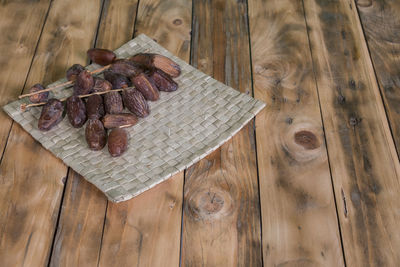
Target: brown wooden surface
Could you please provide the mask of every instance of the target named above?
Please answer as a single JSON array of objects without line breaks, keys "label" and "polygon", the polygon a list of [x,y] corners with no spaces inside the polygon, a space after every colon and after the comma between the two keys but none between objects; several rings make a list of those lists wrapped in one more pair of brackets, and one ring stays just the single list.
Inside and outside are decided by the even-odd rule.
[{"label": "brown wooden surface", "polygon": [[[286,265],[291,266],[344,266],[333,194],[323,130],[308,41],[303,6],[301,2],[294,3],[290,0],[277,0],[275,1],[250,1],[249,16],[252,50],[255,97],[267,102],[267,108],[256,117],[257,149],[261,197],[264,264],[268,266]],[[258,25],[269,25],[268,31]]]},{"label": "brown wooden surface", "polygon": [[80,1],[76,0],[0,1],[0,27],[2,34],[0,61],[0,104],[4,105],[37,82],[47,84],[65,75],[65,70],[74,63],[87,64],[86,50],[94,46],[115,49],[139,33],[145,33],[175,54],[224,83],[266,102],[267,106],[258,117],[219,149],[187,170],[154,188],[129,201],[118,204],[108,203],[104,195],[44,149],[1,111],[0,118],[0,146],[2,153],[0,164],[0,266],[320,266],[400,266],[400,231],[398,227],[400,204],[400,166],[395,144],[400,142],[399,53],[400,6],[397,1],[381,0],[312,0],[184,1],[141,0],[137,1],[111,0]]}]

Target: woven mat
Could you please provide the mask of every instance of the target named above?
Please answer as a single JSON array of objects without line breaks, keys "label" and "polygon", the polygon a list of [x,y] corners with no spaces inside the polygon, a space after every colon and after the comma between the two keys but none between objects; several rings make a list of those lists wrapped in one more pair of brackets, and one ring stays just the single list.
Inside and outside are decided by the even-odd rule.
[{"label": "woven mat", "polygon": [[[8,114],[47,149],[91,183],[101,190],[112,202],[119,202],[127,200],[151,188],[195,163],[216,149],[236,133],[264,107],[264,103],[223,84],[189,65],[182,60],[176,57],[148,37],[142,34],[125,44],[115,51],[118,57],[127,57],[140,52],[149,52],[162,54],[176,61],[182,67],[182,74],[176,79],[180,88],[175,92],[167,93],[161,92],[159,101],[149,103],[151,111],[150,115],[131,128],[126,128],[130,136],[128,149],[122,156],[114,158],[110,156],[107,150],[107,146],[101,151],[96,152],[89,150],[85,140],[85,126],[79,129],[73,128],[66,118],[49,132],[42,132],[37,129],[37,122],[41,111],[41,107],[34,107],[25,112],[20,111],[20,103],[26,103],[26,99],[13,102],[3,107]],[[59,88],[51,96],[59,98],[71,95],[73,89]],[[101,66],[93,64],[86,68],[92,70]],[[55,85],[66,81],[65,77],[51,85]]]}]

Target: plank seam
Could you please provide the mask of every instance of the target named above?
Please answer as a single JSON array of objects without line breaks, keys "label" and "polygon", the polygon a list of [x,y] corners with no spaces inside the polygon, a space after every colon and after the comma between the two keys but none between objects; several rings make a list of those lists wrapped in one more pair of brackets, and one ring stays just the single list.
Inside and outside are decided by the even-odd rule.
[{"label": "plank seam", "polygon": [[316,75],[314,66],[314,62],[312,54],[311,43],[309,33],[309,28],[305,9],[304,0],[302,0],[303,13],[306,29],[308,43],[308,47],[310,52],[314,81],[316,88],[318,100],[318,104],[322,126],[324,142],[325,142],[326,152],[327,157],[328,161],[328,165],[330,176],[332,189],[333,193],[334,201],[336,212],[337,222],[341,246],[344,265],[347,266],[345,252],[343,243],[343,239],[340,221],[340,218],[338,208],[337,199],[335,193],[335,188],[333,180],[332,172],[328,150],[328,144],[326,138],[324,122],[322,114],[322,110],[319,92],[318,84],[316,79]]},{"label": "plank seam", "polygon": [[[257,143],[256,122],[256,118],[254,118],[252,123],[255,154],[255,158],[257,177],[258,200],[259,204],[259,208],[260,230],[260,239],[261,261],[263,267],[264,265],[263,241],[263,229],[262,224],[263,226],[262,220],[261,195],[260,182],[259,167],[257,147]],[[251,84],[252,96],[254,97],[255,93],[254,88],[254,81],[253,70],[252,53],[251,38],[250,25],[248,7],[248,0],[246,0],[246,16],[248,35],[248,42],[250,62],[250,80]]]}]

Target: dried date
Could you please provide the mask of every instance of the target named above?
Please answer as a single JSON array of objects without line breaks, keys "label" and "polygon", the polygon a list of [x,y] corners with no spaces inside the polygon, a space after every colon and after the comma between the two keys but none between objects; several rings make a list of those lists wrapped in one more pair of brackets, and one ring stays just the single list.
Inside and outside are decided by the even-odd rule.
[{"label": "dried date", "polygon": [[112,86],[110,82],[102,78],[98,77],[94,77],[94,85],[92,91],[95,92],[101,92],[110,91],[112,88]]},{"label": "dried date", "polygon": [[181,69],[179,65],[175,62],[167,57],[163,56],[163,55],[147,53],[141,53],[133,56],[128,60],[130,60],[146,66],[148,69],[157,68],[163,71],[169,75],[174,78],[179,76],[181,72]]},{"label": "dried date", "polygon": [[104,95],[104,104],[106,113],[111,114],[116,114],[121,113],[123,109],[123,105],[122,98],[119,92],[115,91],[113,91]]},{"label": "dried date", "polygon": [[75,81],[80,73],[86,69],[81,65],[79,64],[74,64],[68,69],[66,73],[66,77],[68,81]]},{"label": "dried date", "polygon": [[67,100],[66,102],[67,114],[69,121],[74,128],[79,128],[83,126],[87,119],[86,108],[85,104],[82,99],[77,96],[70,96]]},{"label": "dried date", "polygon": [[104,74],[104,78],[112,84],[112,89],[119,89],[126,88],[131,86],[131,82],[130,81],[126,76],[116,73],[112,71],[105,71]]},{"label": "dried date", "polygon": [[137,90],[139,90],[147,100],[154,101],[158,100],[159,98],[159,92],[152,78],[151,78],[144,73],[142,73],[132,78],[132,81]]},{"label": "dried date", "polygon": [[[44,93],[40,93],[33,95],[29,96],[29,98],[30,102],[35,103],[43,102],[47,101],[49,94],[49,92],[42,92]],[[29,93],[34,93],[38,91],[44,90],[45,88],[40,84],[36,84],[30,88]]]},{"label": "dried date", "polygon": [[103,97],[99,95],[92,95],[88,97],[86,104],[87,115],[89,119],[101,119],[104,115],[105,114],[103,101]]},{"label": "dried date", "polygon": [[93,62],[103,66],[111,64],[115,59],[116,57],[115,53],[113,51],[106,49],[96,48],[92,48],[87,51],[88,56]]},{"label": "dried date", "polygon": [[101,121],[97,119],[90,119],[87,124],[86,126],[85,133],[85,137],[88,145],[91,150],[97,151],[103,149],[107,142],[107,134],[105,129]]},{"label": "dried date", "polygon": [[178,89],[178,84],[167,74],[161,70],[157,69],[156,69],[151,72],[150,76],[153,80],[157,87],[160,91],[170,92],[175,91]]},{"label": "dried date", "polygon": [[120,74],[127,77],[135,76],[143,72],[144,70],[142,65],[138,63],[131,61],[127,59],[118,59],[111,65],[110,70],[114,72],[115,73]]},{"label": "dried date", "polygon": [[129,88],[131,89],[126,89],[122,91],[122,96],[124,104],[126,108],[137,116],[143,118],[149,115],[150,112],[148,104],[144,97],[138,90],[134,88]]},{"label": "dried date", "polygon": [[128,144],[128,135],[127,133],[124,129],[118,128],[114,129],[113,129],[109,135],[108,140],[108,149],[111,156],[116,157],[121,155],[126,151]]},{"label": "dried date", "polygon": [[93,77],[88,71],[84,70],[78,76],[74,85],[74,95],[80,95],[89,94],[92,90],[94,85],[94,81]]},{"label": "dried date", "polygon": [[64,106],[60,100],[52,98],[54,99],[51,99],[43,106],[41,114],[38,122],[38,126],[39,130],[44,131],[48,131],[51,129],[60,122],[61,122],[63,118]]},{"label": "dried date", "polygon": [[106,114],[102,120],[104,127],[108,129],[122,127],[120,126],[129,127],[134,125],[138,122],[138,118],[134,115],[130,113],[123,113],[119,114]]}]

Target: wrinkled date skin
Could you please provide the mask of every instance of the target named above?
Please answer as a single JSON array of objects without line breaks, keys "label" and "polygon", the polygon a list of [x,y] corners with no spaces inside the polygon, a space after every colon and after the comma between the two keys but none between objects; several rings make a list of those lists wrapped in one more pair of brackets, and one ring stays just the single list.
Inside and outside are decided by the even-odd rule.
[{"label": "wrinkled date skin", "polygon": [[48,131],[58,124],[58,123],[62,121],[63,118],[64,106],[60,100],[52,98],[54,99],[51,99],[43,106],[40,118],[39,117],[38,126],[39,130],[44,131]]},{"label": "wrinkled date skin", "polygon": [[158,69],[156,69],[152,71],[150,75],[150,78],[152,78],[157,87],[160,91],[170,92],[175,91],[178,89],[178,85],[169,75],[162,71]]},{"label": "wrinkled date skin", "polygon": [[113,91],[104,95],[104,104],[106,113],[111,114],[116,114],[121,113],[123,109],[123,105],[122,98],[119,92]]},{"label": "wrinkled date skin", "polygon": [[106,49],[96,48],[92,48],[87,51],[87,54],[88,56],[93,62],[103,66],[111,64],[115,59],[116,57],[115,53],[113,51]]},{"label": "wrinkled date skin", "polygon": [[143,66],[141,64],[131,61],[127,59],[118,59],[111,65],[110,70],[115,73],[120,74],[127,77],[135,76],[143,72],[144,70]]},{"label": "wrinkled date skin", "polygon": [[66,73],[66,77],[68,81],[75,81],[80,73],[86,69],[81,65],[79,64],[74,64],[68,69]]},{"label": "wrinkled date skin", "polygon": [[112,84],[112,89],[117,89],[126,88],[131,86],[131,82],[130,81],[126,76],[110,71],[105,71],[104,74],[104,78]]},{"label": "wrinkled date skin", "polygon": [[150,112],[148,104],[144,97],[138,90],[134,88],[129,88],[131,89],[126,89],[122,91],[122,96],[124,104],[126,108],[137,116],[143,118],[149,115]]},{"label": "wrinkled date skin", "polygon": [[97,119],[90,119],[87,124],[86,126],[85,133],[85,137],[88,145],[90,149],[96,151],[100,150],[105,147],[105,146],[107,142],[107,134],[105,129],[101,121]]},{"label": "wrinkled date skin", "polygon": [[95,92],[101,92],[110,91],[112,88],[112,86],[110,82],[102,78],[98,77],[94,77],[94,85],[92,91]]},{"label": "wrinkled date skin", "polygon": [[[29,98],[30,102],[35,103],[46,102],[48,98],[49,94],[49,92],[45,92],[41,93],[29,96]],[[33,93],[38,91],[46,89],[40,84],[36,84],[30,88],[29,93]]]},{"label": "wrinkled date skin", "polygon": [[84,70],[78,76],[74,85],[74,95],[80,95],[89,94],[92,90],[94,85],[94,81],[93,77],[88,71]]},{"label": "wrinkled date skin", "polygon": [[172,77],[175,78],[179,76],[181,72],[181,69],[179,65],[175,62],[167,57],[157,54],[145,53],[141,53],[133,56],[128,60],[130,60],[146,66],[148,69],[157,68],[163,71]]},{"label": "wrinkled date skin", "polygon": [[105,114],[103,101],[103,97],[99,95],[92,95],[87,98],[86,106],[87,114],[87,115],[89,119],[101,119],[104,115]]},{"label": "wrinkled date skin", "polygon": [[108,129],[122,127],[120,126],[129,127],[134,125],[138,122],[138,118],[134,115],[130,113],[123,113],[119,114],[106,114],[102,120],[104,127]]},{"label": "wrinkled date skin", "polygon": [[144,73],[142,73],[132,78],[132,81],[137,90],[139,90],[147,100],[154,101],[158,100],[159,98],[159,92],[153,80],[148,76]]},{"label": "wrinkled date skin", "polygon": [[87,119],[86,108],[85,104],[82,99],[77,96],[70,96],[67,100],[66,102],[67,114],[69,121],[74,128],[78,128],[82,127],[85,123]]},{"label": "wrinkled date skin", "polygon": [[112,157],[116,157],[122,155],[126,150],[128,146],[128,136],[127,132],[123,129],[119,128],[114,128],[109,135],[108,140],[108,148],[109,152]]}]

